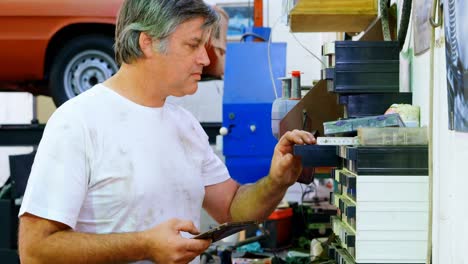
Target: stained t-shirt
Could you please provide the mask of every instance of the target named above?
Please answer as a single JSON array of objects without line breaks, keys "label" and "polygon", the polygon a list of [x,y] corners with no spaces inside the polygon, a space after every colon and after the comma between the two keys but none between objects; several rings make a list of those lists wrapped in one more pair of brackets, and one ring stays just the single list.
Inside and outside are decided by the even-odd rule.
[{"label": "stained t-shirt", "polygon": [[171,218],[190,220],[198,227],[200,223],[200,212],[205,192],[203,187],[229,180],[229,174],[224,164],[214,153],[208,142],[208,138],[199,123],[189,112],[178,106],[168,103],[159,108],[154,108],[142,106],[129,100],[103,85],[99,84],[58,108],[48,122],[38,149],[20,211],[20,215],[27,212],[43,218],[61,222],[80,232],[102,234],[140,231],[148,229]]}]

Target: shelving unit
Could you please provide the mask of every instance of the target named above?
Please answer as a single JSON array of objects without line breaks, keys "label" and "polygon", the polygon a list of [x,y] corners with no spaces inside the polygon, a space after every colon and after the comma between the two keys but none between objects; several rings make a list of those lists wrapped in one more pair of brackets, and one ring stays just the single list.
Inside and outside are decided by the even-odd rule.
[{"label": "shelving unit", "polygon": [[[332,204],[339,208],[339,214],[332,219],[332,227],[335,234],[339,239],[330,256],[341,263],[425,263],[428,225],[428,187],[427,146],[411,147],[414,151],[406,151],[407,147],[363,147],[363,151],[359,151],[359,147],[353,147],[345,146],[338,153],[344,160],[344,168],[335,170],[335,188],[332,199]],[[386,162],[369,162],[373,160],[382,160]],[[382,157],[382,152],[386,153],[386,158]],[[372,169],[368,164],[376,164]]]}]

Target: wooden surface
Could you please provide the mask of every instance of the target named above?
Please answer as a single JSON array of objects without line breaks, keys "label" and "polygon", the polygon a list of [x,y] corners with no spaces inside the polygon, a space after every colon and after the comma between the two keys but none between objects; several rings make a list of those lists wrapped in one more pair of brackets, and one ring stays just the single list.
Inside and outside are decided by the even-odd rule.
[{"label": "wooden surface", "polygon": [[376,20],[377,14],[377,0],[300,0],[290,13],[290,27],[292,32],[360,32],[366,29],[372,21]]},{"label": "wooden surface", "polygon": [[286,132],[296,129],[302,129],[311,132],[317,132],[319,136],[324,136],[323,122],[336,120],[343,117],[344,106],[338,104],[337,94],[331,93],[327,91],[327,84],[325,80],[320,80],[301,100],[301,101],[293,107],[280,122],[280,137]]},{"label": "wooden surface", "polygon": [[[368,28],[364,31],[362,35],[358,40],[361,41],[384,41],[382,29],[382,25],[381,18],[378,18],[370,24]],[[395,19],[391,17],[389,22],[390,26],[391,39],[393,40],[397,40],[397,30],[396,21]]]}]

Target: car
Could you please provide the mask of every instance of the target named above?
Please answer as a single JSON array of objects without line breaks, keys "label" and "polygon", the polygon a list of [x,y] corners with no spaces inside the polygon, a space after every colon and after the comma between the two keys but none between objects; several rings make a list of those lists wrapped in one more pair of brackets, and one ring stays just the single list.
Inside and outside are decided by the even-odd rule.
[{"label": "car", "polygon": [[0,56],[0,89],[13,89],[31,92],[35,94],[50,95],[57,106],[113,75],[119,68],[115,61],[113,48],[116,16],[123,0],[15,0],[13,1],[0,1]]}]

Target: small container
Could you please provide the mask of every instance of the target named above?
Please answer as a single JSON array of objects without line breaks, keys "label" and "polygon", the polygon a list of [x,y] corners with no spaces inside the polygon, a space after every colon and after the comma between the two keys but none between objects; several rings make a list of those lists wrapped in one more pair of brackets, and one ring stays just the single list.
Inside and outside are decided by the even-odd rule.
[{"label": "small container", "polygon": [[293,212],[292,208],[285,208],[283,209],[276,209],[268,218],[264,223],[264,229],[268,230],[269,236],[268,238],[260,242],[263,248],[273,250],[287,247],[291,245],[292,235],[291,228],[292,230],[292,220]]},{"label": "small container", "polygon": [[299,71],[292,71],[291,76],[292,74],[291,89],[291,99],[296,100],[300,100],[301,98],[301,72]]},{"label": "small container", "polygon": [[285,99],[289,99],[291,96],[291,78],[289,77],[285,77],[281,78],[278,78],[281,80],[282,84],[282,98]]},{"label": "small container", "polygon": [[410,127],[391,127],[389,128],[358,128],[358,135],[359,141],[361,145],[370,146],[383,146],[387,145],[391,146],[406,145],[428,145],[427,127],[416,127],[418,128]]},{"label": "small container", "polygon": [[278,98],[273,102],[272,106],[271,119],[272,133],[275,138],[279,139],[279,126],[280,122],[287,114],[299,101],[297,100],[293,100],[282,98]]}]

